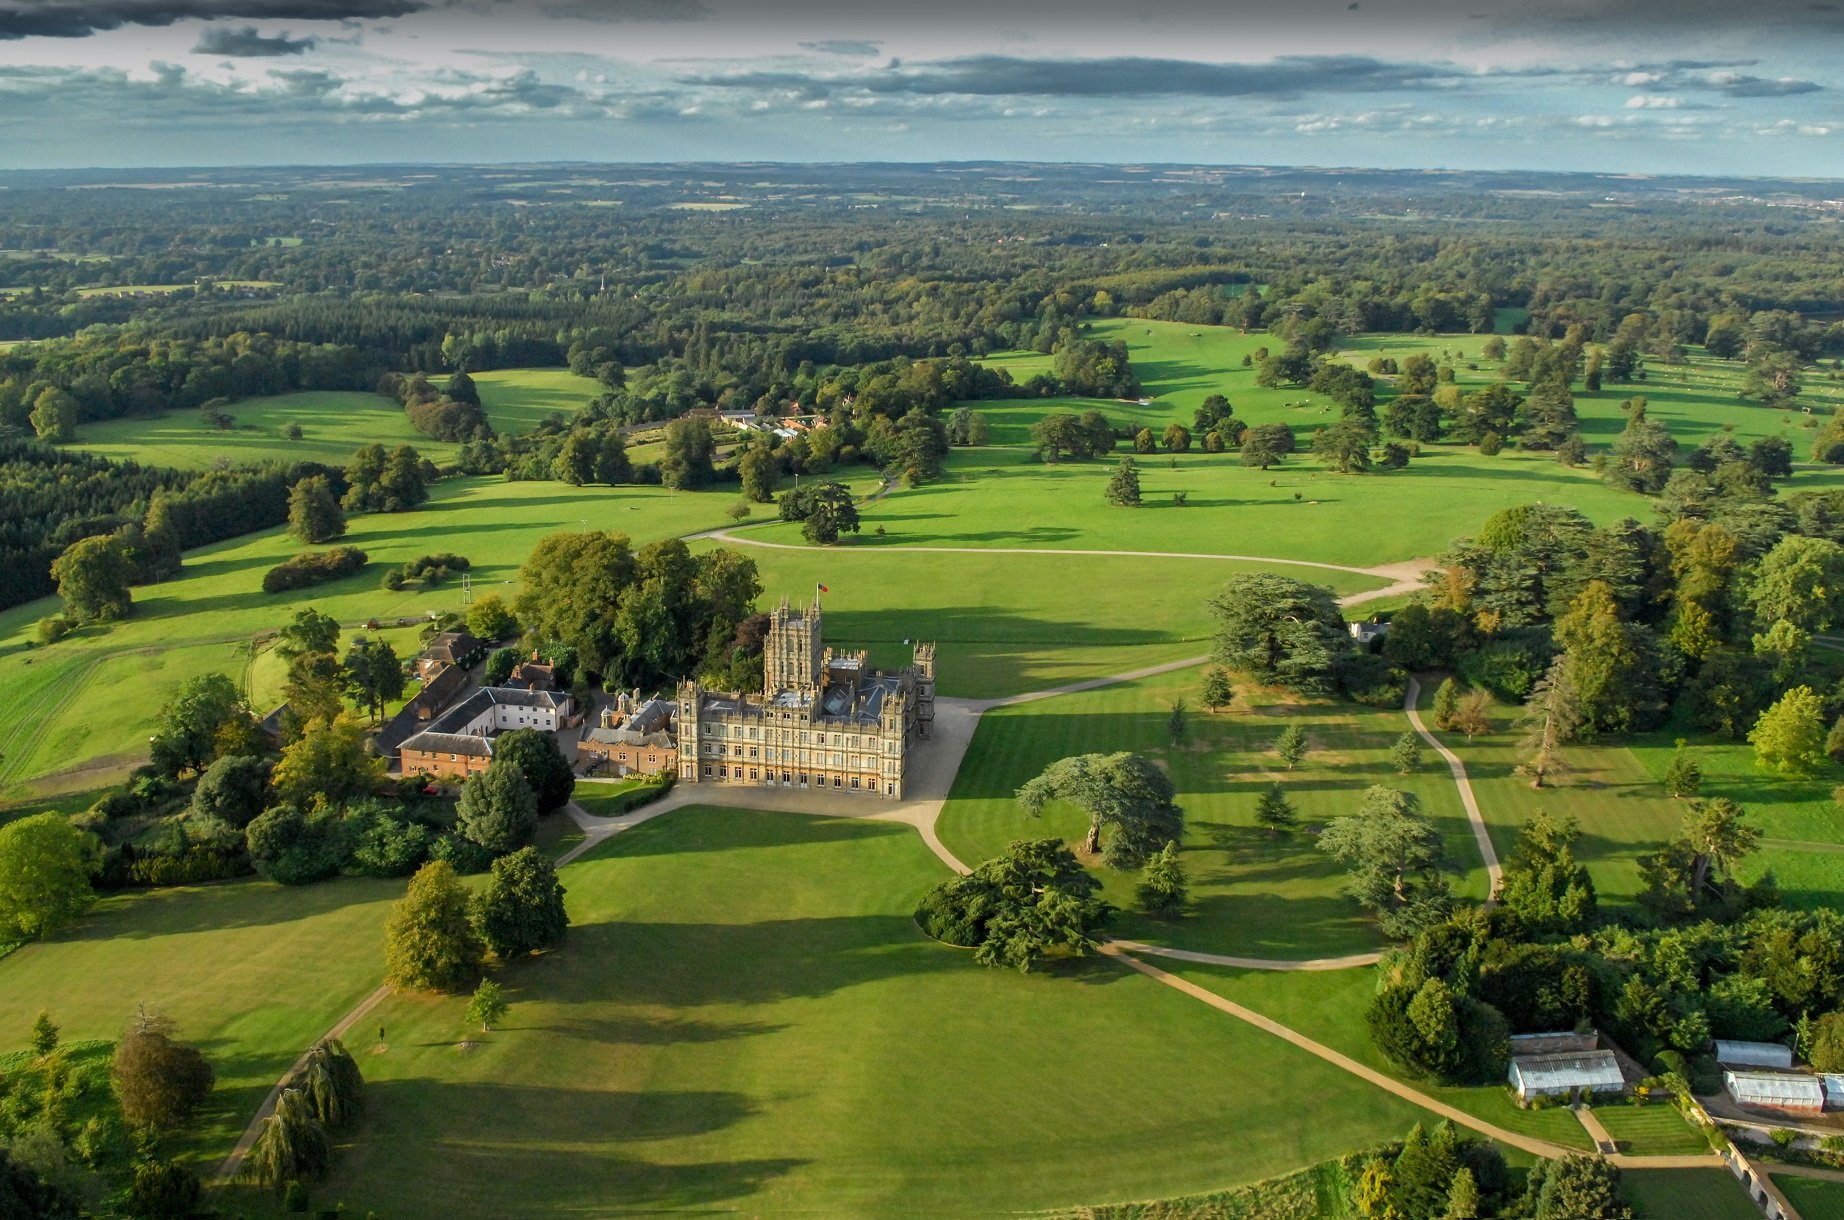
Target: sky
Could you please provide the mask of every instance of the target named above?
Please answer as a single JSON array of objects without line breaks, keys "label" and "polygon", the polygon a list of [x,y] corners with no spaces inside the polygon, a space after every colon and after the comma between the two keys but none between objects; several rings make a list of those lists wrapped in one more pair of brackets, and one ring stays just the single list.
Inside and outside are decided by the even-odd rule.
[{"label": "sky", "polygon": [[1110,0],[910,0],[899,6],[841,0],[0,0],[0,167],[25,168],[541,161],[864,161],[1007,160],[1565,170],[1844,178],[1844,0]]}]

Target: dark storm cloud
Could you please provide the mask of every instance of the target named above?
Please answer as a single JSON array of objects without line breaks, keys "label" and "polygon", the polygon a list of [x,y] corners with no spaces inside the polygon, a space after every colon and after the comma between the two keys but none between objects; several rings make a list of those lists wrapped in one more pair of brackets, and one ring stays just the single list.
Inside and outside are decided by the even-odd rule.
[{"label": "dark storm cloud", "polygon": [[802,49],[824,54],[857,57],[873,57],[879,54],[881,44],[875,41],[840,39],[802,42],[798,44]]},{"label": "dark storm cloud", "polygon": [[98,3],[71,3],[67,0],[0,0],[0,41],[34,37],[77,38],[130,25],[165,26],[186,19],[239,18],[264,20],[337,20],[401,16],[427,7],[426,0],[102,0]]},{"label": "dark storm cloud", "polygon": [[1189,96],[1212,97],[1268,96],[1286,97],[1325,92],[1361,93],[1419,89],[1467,75],[1451,66],[1391,63],[1363,56],[1282,57],[1263,63],[1214,63],[1156,58],[1123,57],[1091,60],[1036,59],[983,55],[912,65],[896,63],[876,72],[834,77],[814,77],[797,73],[765,71],[683,78],[683,84],[793,90],[817,96],[838,91],[932,95],[1112,97]]},{"label": "dark storm cloud", "polygon": [[211,27],[203,31],[197,44],[192,50],[197,54],[242,58],[278,57],[300,54],[315,47],[319,41],[312,37],[294,39],[285,34],[274,36],[264,36],[254,27],[229,28]]}]

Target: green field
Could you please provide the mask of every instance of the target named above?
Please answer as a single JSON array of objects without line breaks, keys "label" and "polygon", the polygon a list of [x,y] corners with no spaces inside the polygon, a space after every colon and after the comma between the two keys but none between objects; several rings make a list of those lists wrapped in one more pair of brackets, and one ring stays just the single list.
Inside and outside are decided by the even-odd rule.
[{"label": "green field", "polygon": [[[206,672],[242,673],[251,637],[285,624],[298,606],[311,604],[349,625],[375,617],[385,622],[460,607],[460,583],[388,593],[378,586],[385,570],[428,552],[455,551],[471,559],[474,592],[505,591],[538,539],[554,531],[596,528],[627,532],[637,544],[724,524],[735,488],[676,494],[658,487],[586,488],[474,478],[438,483],[429,504],[414,513],[358,516],[343,541],[367,551],[372,563],[345,580],[277,597],[259,591],[264,571],[302,548],[278,529],[190,552],[180,579],[136,590],[136,613],[121,623],[85,630],[49,649],[27,648],[37,619],[58,609],[50,598],[0,613],[0,675],[19,697],[0,709],[0,799],[15,801],[50,792],[93,789],[116,780],[142,756],[159,707],[184,678]],[[970,698],[1013,694],[1203,653],[1209,629],[1203,601],[1228,575],[1251,565],[1176,559],[1009,557],[997,564],[970,564],[957,555],[752,548],[770,604],[781,596],[808,599],[819,582],[830,587],[828,637],[842,646],[868,647],[880,665],[908,659],[904,640],[925,636],[940,641],[942,692]],[[277,671],[259,660],[253,694],[273,695]],[[1376,587],[1376,580],[1351,575],[1336,582],[1345,589]]]},{"label": "green field", "polygon": [[1710,1150],[1709,1142],[1700,1130],[1691,1124],[1674,1105],[1659,1103],[1640,1107],[1624,1104],[1596,1106],[1592,1112],[1619,1145],[1621,1152],[1638,1155],[1702,1155]]},{"label": "green field", "polygon": [[[1330,1048],[1387,1075],[1407,1079],[1372,1045],[1363,1014],[1375,992],[1377,973],[1371,969],[1306,972],[1249,971],[1216,966],[1166,962],[1160,964],[1189,981],[1283,1023]],[[1587,1152],[1593,1143],[1573,1113],[1563,1108],[1540,1110],[1518,1108],[1504,1085],[1463,1088],[1410,1080],[1415,1087],[1433,1097],[1507,1130]]]},{"label": "green field", "polygon": [[385,910],[402,892],[403,882],[346,879],[294,890],[255,880],[108,897],[75,927],[46,941],[26,945],[0,961],[0,1049],[20,1047],[38,1011],[49,1011],[66,1039],[116,1038],[141,1003],[176,1021],[181,1038],[202,1048],[213,1064],[219,1084],[185,1143],[204,1169],[226,1154],[266,1093],[297,1054],[379,983]]},{"label": "green field", "polygon": [[1789,1173],[1774,1175],[1773,1182],[1794,1206],[1805,1220],[1844,1220],[1844,1182],[1799,1177]]},{"label": "green field", "polygon": [[484,411],[495,429],[503,433],[519,434],[530,431],[551,415],[569,418],[596,397],[606,392],[606,387],[592,378],[555,368],[528,368],[488,371],[472,374]]},{"label": "green field", "polygon": [[[692,807],[637,827],[564,870],[574,928],[564,949],[505,972],[513,1007],[502,1029],[484,1036],[461,1019],[465,999],[392,998],[354,1044],[368,1079],[369,1115],[347,1142],[318,1203],[406,1216],[440,1196],[447,1214],[694,1212],[959,1217],[1200,1192],[1268,1177],[1400,1134],[1419,1116],[1413,1108],[1171,990],[1105,963],[1030,975],[977,968],[964,953],[927,941],[908,918],[916,896],[945,872],[912,832],[891,825]],[[389,1052],[372,1055],[373,1024],[386,1026]],[[1337,1100],[1304,1111],[1297,1095]]]},{"label": "green field", "polygon": [[[1270,334],[1129,319],[1095,321],[1089,333],[1126,342],[1152,405],[1077,399],[1028,399],[972,403],[993,422],[993,448],[955,453],[945,481],[893,494],[865,513],[866,528],[885,526],[882,545],[1042,546],[1256,554],[1365,566],[1434,554],[1502,508],[1539,500],[1568,503],[1600,523],[1651,513],[1645,499],[1604,486],[1591,471],[1563,469],[1548,454],[1507,451],[1491,458],[1457,445],[1427,445],[1406,470],[1356,475],[1332,473],[1303,451],[1268,472],[1242,467],[1237,453],[1170,455],[1162,452],[1138,457],[1147,507],[1135,512],[1106,505],[1102,491],[1117,457],[1046,468],[1028,452],[1030,424],[1051,412],[1098,408],[1118,426],[1147,426],[1157,434],[1173,420],[1188,425],[1205,396],[1222,392],[1249,423],[1286,422],[1306,449],[1312,431],[1336,418],[1330,401],[1303,388],[1260,388],[1241,357],[1278,341]],[[1648,396],[1650,413],[1689,447],[1725,429],[1744,443],[1759,436],[1788,435],[1799,459],[1809,454],[1811,417],[1760,407],[1735,396],[1744,372],[1738,363],[1699,356],[1682,366],[1652,368],[1647,381],[1576,395],[1583,435],[1592,447],[1606,446],[1625,423],[1618,402],[1635,394]],[[1496,379],[1496,366],[1479,356],[1484,336],[1361,336],[1348,341],[1348,356],[1361,367],[1373,354],[1450,353],[1462,386],[1481,386]],[[1844,487],[1844,471],[1802,462],[1791,489]],[[987,358],[1022,379],[1049,367],[1049,357],[1012,353]],[[1808,399],[1823,406],[1844,401],[1841,385],[1814,377]],[[798,540],[792,529],[764,534],[783,542]],[[1188,507],[1172,506],[1174,491],[1188,492]]]},{"label": "green field", "polygon": [[[1638,858],[1680,831],[1684,805],[1670,798],[1660,782],[1676,746],[1667,732],[1612,743],[1578,743],[1567,748],[1573,773],[1541,790],[1530,789],[1528,778],[1517,774],[1515,708],[1496,709],[1496,731],[1469,742],[1460,734],[1439,734],[1465,762],[1498,852],[1508,855],[1522,826],[1539,812],[1576,819],[1584,831],[1575,853],[1588,867],[1603,905],[1614,908],[1631,903],[1639,888]],[[1762,846],[1738,871],[1747,882],[1772,869],[1786,905],[1803,908],[1844,903],[1844,824],[1829,793],[1844,777],[1844,768],[1829,764],[1812,779],[1796,780],[1759,770],[1749,745],[1698,736],[1689,743],[1705,774],[1703,797],[1727,796],[1741,803],[1764,836]],[[1424,685],[1422,711],[1427,720],[1434,684]]]},{"label": "green field", "polygon": [[[460,582],[388,593],[379,587],[385,569],[429,552],[452,550],[468,556],[476,595],[507,587],[539,538],[561,529],[601,528],[629,532],[637,544],[721,523],[734,492],[674,493],[655,487],[575,488],[553,483],[511,483],[485,478],[438,483],[429,504],[415,513],[357,516],[343,542],[362,548],[372,560],[364,570],[340,581],[287,595],[265,595],[259,587],[265,570],[303,548],[279,529],[247,536],[189,553],[180,579],[135,590],[136,613],[125,622],[85,630],[49,649],[27,648],[36,619],[57,609],[55,598],[0,612],[0,674],[14,683],[15,697],[0,712],[0,795],[14,800],[30,794],[21,785],[57,790],[90,789],[115,780],[142,755],[159,707],[184,678],[208,671],[242,674],[251,637],[284,625],[297,607],[311,604],[347,625],[460,608]],[[273,691],[272,673],[261,691]]]},{"label": "green field", "polygon": [[[344,467],[355,450],[366,444],[411,445],[436,463],[452,460],[458,447],[417,434],[400,406],[388,398],[365,392],[307,391],[234,401],[226,409],[236,423],[226,432],[205,424],[197,412],[173,412],[161,417],[118,419],[82,425],[74,447],[114,459],[185,469],[202,469],[223,463],[250,464],[266,460],[313,461]],[[597,381],[558,369],[513,369],[482,373],[475,377],[485,413],[497,432],[516,434],[527,432],[551,414],[571,415],[604,389]],[[291,423],[302,426],[303,440],[288,440],[284,431]]]},{"label": "green field", "polygon": [[[1758,1220],[1760,1214],[1739,1182],[1725,1168],[1713,1167],[1708,1169],[1628,1170],[1622,1174],[1622,1189],[1638,1220]],[[1823,1214],[1802,1211],[1805,1220],[1824,1220]]]},{"label": "green field", "polygon": [[[1155,759],[1172,777],[1187,818],[1185,863],[1191,882],[1191,912],[1177,921],[1151,919],[1131,911],[1138,876],[1101,868],[1107,898],[1123,909],[1114,931],[1129,938],[1211,952],[1278,958],[1333,956],[1378,949],[1382,942],[1372,923],[1341,892],[1344,870],[1315,848],[1308,828],[1355,811],[1365,787],[1379,783],[1412,791],[1436,821],[1459,868],[1454,879],[1458,893],[1484,897],[1484,871],[1448,772],[1428,760],[1418,773],[1401,777],[1387,761],[1389,746],[1408,726],[1405,715],[1342,703],[1284,704],[1267,692],[1243,689],[1235,710],[1210,715],[1198,706],[1199,671],[1184,671],[994,710],[983,717],[937,828],[946,847],[970,864],[998,855],[1012,839],[1055,835],[1079,846],[1088,823],[1075,807],[1056,801],[1035,821],[1020,811],[1013,795],[1018,787],[1057,758],[1095,750],[1134,750]],[[1275,780],[1282,783],[1297,811],[1300,824],[1291,834],[1275,837],[1254,822],[1255,799]],[[1273,739],[1290,722],[1306,726],[1312,751],[1292,773],[1268,750]],[[1167,734],[1168,708],[1179,697],[1195,708],[1186,742],[1174,749]]]}]

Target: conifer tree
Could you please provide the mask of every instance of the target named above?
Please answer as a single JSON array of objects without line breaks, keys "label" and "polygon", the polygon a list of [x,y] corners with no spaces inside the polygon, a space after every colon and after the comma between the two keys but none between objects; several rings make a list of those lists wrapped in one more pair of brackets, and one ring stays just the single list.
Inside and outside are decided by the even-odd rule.
[{"label": "conifer tree", "polygon": [[1136,465],[1131,457],[1123,457],[1107,486],[1106,497],[1112,505],[1136,508],[1142,504],[1140,481]]},{"label": "conifer tree", "polygon": [[1136,891],[1136,900],[1143,911],[1150,915],[1170,918],[1181,914],[1188,898],[1188,881],[1185,868],[1178,856],[1178,844],[1174,841],[1168,841],[1160,852],[1150,858],[1144,870],[1142,880]]}]

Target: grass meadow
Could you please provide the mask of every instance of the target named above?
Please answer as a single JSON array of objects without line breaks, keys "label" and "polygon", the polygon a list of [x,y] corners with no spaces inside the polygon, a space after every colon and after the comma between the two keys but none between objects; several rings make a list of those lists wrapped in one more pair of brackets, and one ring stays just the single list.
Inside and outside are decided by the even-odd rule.
[{"label": "grass meadow", "polygon": [[[160,706],[185,678],[212,671],[252,675],[252,696],[259,704],[279,690],[280,672],[271,659],[249,657],[249,641],[286,623],[297,608],[310,604],[348,625],[460,608],[460,583],[390,592],[379,587],[384,571],[425,553],[453,550],[471,559],[473,591],[515,593],[516,572],[541,537],[557,531],[596,528],[629,533],[635,545],[725,525],[735,488],[681,494],[656,487],[583,487],[477,478],[444,481],[418,512],[355,517],[343,542],[365,550],[372,562],[349,578],[288,595],[261,593],[263,572],[303,548],[279,528],[190,552],[180,579],[135,590],[136,614],[120,623],[84,629],[51,648],[30,648],[35,621],[59,608],[53,597],[0,613],[0,675],[20,697],[0,709],[0,798],[9,802],[100,787],[117,779],[143,756]],[[1009,556],[999,563],[969,562],[964,556],[857,550],[748,548],[762,573],[766,601],[810,598],[817,583],[828,585],[829,640],[871,650],[878,664],[906,661],[905,639],[934,638],[940,643],[942,692],[976,699],[1017,693],[1203,653],[1210,630],[1203,601],[1228,575],[1252,565],[1181,559]],[[1376,587],[1373,579],[1339,574],[1341,589]]]},{"label": "grass meadow", "polygon": [[[1483,899],[1484,869],[1448,773],[1429,758],[1418,772],[1402,776],[1388,763],[1388,748],[1408,726],[1404,714],[1333,702],[1288,703],[1275,693],[1243,688],[1233,710],[1211,714],[1198,707],[1198,671],[1184,671],[998,709],[984,715],[937,827],[945,845],[970,865],[999,854],[1013,839],[1056,836],[1079,848],[1088,821],[1075,807],[1058,801],[1033,820],[1015,803],[1015,790],[1050,763],[1070,754],[1134,750],[1155,759],[1173,778],[1186,817],[1185,861],[1191,884],[1191,911],[1176,921],[1149,918],[1132,910],[1137,875],[1096,866],[1108,899],[1122,909],[1113,930],[1121,936],[1202,951],[1277,958],[1334,956],[1380,948],[1382,941],[1373,925],[1341,891],[1345,872],[1315,847],[1308,828],[1355,811],[1365,787],[1383,783],[1412,792],[1439,826],[1456,866],[1456,891]],[[1295,806],[1300,823],[1291,833],[1273,836],[1253,818],[1258,796],[1278,780]],[[1292,722],[1306,726],[1312,752],[1290,773],[1269,748],[1276,735]],[[1193,708],[1187,740],[1174,748],[1166,731],[1169,706],[1180,697]]]},{"label": "grass meadow", "polygon": [[[1518,774],[1516,709],[1496,708],[1495,730],[1468,743],[1462,735],[1438,734],[1465,762],[1497,851],[1508,855],[1523,824],[1540,811],[1555,818],[1574,817],[1584,831],[1575,853],[1588,867],[1604,907],[1630,906],[1640,886],[1638,858],[1679,832],[1685,805],[1668,797],[1661,780],[1675,748],[1673,735],[1663,732],[1615,743],[1580,743],[1567,750],[1572,773],[1538,791],[1530,788],[1528,779]],[[1820,775],[1798,781],[1759,769],[1746,743],[1693,735],[1686,743],[1706,774],[1701,796],[1733,798],[1747,810],[1749,822],[1763,832],[1762,848],[1738,870],[1746,882],[1772,869],[1787,906],[1806,908],[1844,904],[1844,818],[1829,793],[1844,777],[1844,767],[1828,764]],[[1432,682],[1423,689],[1424,720],[1432,704]]]},{"label": "grass meadow", "polygon": [[1786,1174],[1774,1175],[1773,1181],[1805,1220],[1844,1220],[1844,1182],[1813,1179]]},{"label": "grass meadow", "polygon": [[[1638,1220],[1754,1220],[1761,1215],[1739,1182],[1726,1169],[1714,1167],[1705,1169],[1682,1169],[1623,1171],[1621,1182],[1623,1192]],[[1801,1204],[1803,1220],[1826,1220],[1826,1213],[1805,1210]],[[1784,1180],[1776,1179],[1776,1184],[1784,1186]]]},{"label": "grass meadow", "polygon": [[227,1153],[269,1089],[297,1055],[377,985],[382,974],[383,926],[389,904],[402,894],[402,881],[343,879],[294,890],[254,879],[104,897],[77,925],[51,939],[26,945],[0,960],[0,1048],[22,1047],[37,1012],[48,1011],[67,1040],[117,1037],[141,1004],[176,1021],[180,1038],[201,1048],[215,1069],[218,1085],[183,1145],[203,1171]]},{"label": "grass meadow", "polygon": [[[407,443],[438,464],[453,459],[457,447],[416,433],[400,405],[385,397],[365,392],[306,391],[238,401],[226,407],[236,424],[226,432],[205,424],[196,411],[176,411],[160,417],[110,420],[82,425],[75,448],[115,459],[183,469],[205,469],[219,464],[246,465],[268,460],[313,461],[343,467],[357,448],[376,442],[391,447]],[[570,416],[604,390],[599,382],[559,369],[534,368],[488,371],[475,376],[486,416],[498,432],[516,434],[530,431],[551,414]],[[290,424],[300,424],[304,436],[297,442],[284,434]]]},{"label": "grass meadow", "polygon": [[[1346,476],[1327,470],[1306,452],[1312,431],[1336,418],[1329,400],[1302,388],[1260,388],[1241,357],[1278,341],[1268,334],[1131,319],[1104,319],[1091,324],[1090,334],[1127,343],[1151,404],[1085,399],[1015,399],[971,404],[993,422],[992,447],[953,454],[944,481],[893,494],[864,512],[866,531],[882,525],[887,532],[860,544],[1094,548],[1255,554],[1363,566],[1434,554],[1500,509],[1543,499],[1571,504],[1599,523],[1651,515],[1645,499],[1608,488],[1589,470],[1565,470],[1547,454],[1507,450],[1491,458],[1459,445],[1429,444],[1405,470]],[[1158,435],[1169,422],[1191,423],[1195,408],[1211,393],[1223,393],[1250,424],[1281,422],[1293,428],[1302,451],[1268,472],[1242,467],[1237,453],[1172,455],[1162,452],[1138,457],[1147,508],[1130,512],[1107,505],[1102,491],[1118,457],[1046,467],[1031,457],[1029,426],[1049,412],[1098,408],[1118,426],[1149,427]],[[1619,402],[1636,394],[1647,396],[1650,416],[1666,424],[1687,448],[1725,430],[1741,441],[1782,434],[1793,441],[1796,460],[1807,457],[1816,416],[1765,408],[1736,397],[1744,373],[1740,363],[1695,355],[1682,366],[1653,366],[1646,381],[1575,396],[1583,434],[1593,450],[1606,447],[1625,424]],[[1347,341],[1347,357],[1361,366],[1377,354],[1400,358],[1418,350],[1455,363],[1458,383],[1480,387],[1496,379],[1497,365],[1480,355],[1485,336],[1361,336]],[[1812,489],[1844,487],[1844,471],[1801,461],[1789,488]],[[1006,352],[986,359],[1022,380],[1049,367],[1047,356]],[[1821,408],[1844,402],[1844,384],[1813,374],[1806,399]],[[782,528],[764,536],[796,543],[797,531]],[[1176,491],[1188,493],[1187,508],[1171,504]],[[1385,403],[1394,390],[1385,383],[1378,396]]]},{"label": "grass meadow", "polygon": [[[563,949],[502,972],[513,1005],[504,1025],[487,1035],[463,1021],[464,998],[392,997],[353,1045],[368,1079],[369,1114],[340,1151],[332,1180],[315,1192],[316,1205],[414,1215],[436,1196],[452,1216],[553,1212],[987,1216],[1031,1209],[1193,1193],[1261,1179],[1400,1134],[1418,1117],[1414,1108],[1152,981],[1100,961],[1028,975],[977,968],[964,953],[926,940],[909,917],[917,896],[946,872],[910,830],[885,824],[692,807],[623,833],[563,871],[574,927]],[[371,1046],[377,1023],[387,1027],[388,1052]],[[1328,1104],[1302,1111],[1296,1096],[1318,1096]],[[237,1211],[260,1202],[225,1199]]]}]

